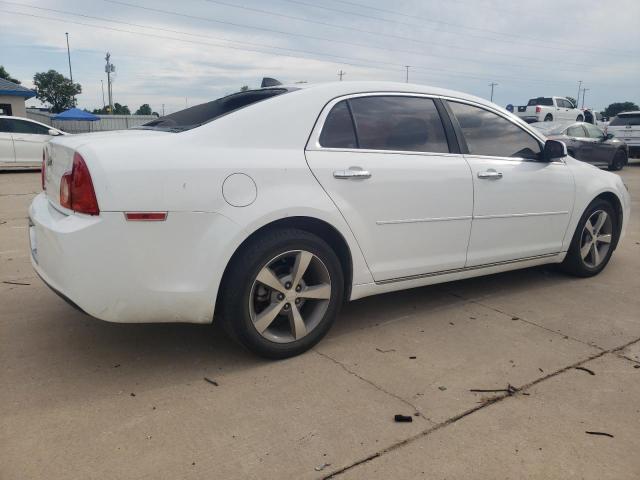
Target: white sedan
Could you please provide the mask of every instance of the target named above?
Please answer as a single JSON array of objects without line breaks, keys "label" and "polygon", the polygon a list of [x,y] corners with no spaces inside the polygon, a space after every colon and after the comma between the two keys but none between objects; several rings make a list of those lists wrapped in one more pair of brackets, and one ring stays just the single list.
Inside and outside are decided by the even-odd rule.
[{"label": "white sedan", "polygon": [[0,116],[0,168],[11,168],[40,167],[42,162],[42,153],[44,144],[54,137],[65,133],[48,125],[25,118],[12,116]]},{"label": "white sedan", "polygon": [[305,86],[281,86],[241,92],[161,118],[137,130],[58,137],[47,144],[43,192],[34,199],[29,211],[33,267],[50,287],[91,316],[114,322],[173,322],[212,323],[214,315],[239,342],[260,355],[279,359],[309,349],[327,333],[344,300],[554,262],[573,275],[590,276],[599,273],[607,264],[626,228],[631,201],[620,177],[569,157],[564,143],[546,139],[528,125],[490,102],[461,93],[418,85],[374,82],[338,82]]}]

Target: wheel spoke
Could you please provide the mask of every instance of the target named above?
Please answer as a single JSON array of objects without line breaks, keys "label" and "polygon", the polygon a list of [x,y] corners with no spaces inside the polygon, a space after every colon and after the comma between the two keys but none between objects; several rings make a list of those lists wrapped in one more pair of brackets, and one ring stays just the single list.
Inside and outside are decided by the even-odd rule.
[{"label": "wheel spoke", "polygon": [[299,296],[304,298],[311,299],[329,299],[331,295],[331,285],[327,283],[308,287],[299,293]]},{"label": "wheel spoke", "polygon": [[591,247],[592,259],[593,265],[595,266],[599,265],[600,261],[600,257],[596,242],[594,242]]},{"label": "wheel spoke", "polygon": [[291,305],[291,329],[294,339],[298,339],[306,335],[307,332],[305,323],[299,310],[296,305]]},{"label": "wheel spoke", "polygon": [[591,222],[591,219],[588,219],[585,225],[585,228],[589,233],[592,237],[594,234],[594,228]]},{"label": "wheel spoke", "polygon": [[286,292],[284,286],[271,270],[267,267],[264,267],[259,273],[257,277],[257,281],[273,289],[283,293]]},{"label": "wheel spoke", "polygon": [[581,249],[580,251],[582,259],[585,261],[590,251],[592,246],[591,242],[587,242]]},{"label": "wheel spoke", "polygon": [[263,310],[256,318],[254,325],[257,331],[262,334],[271,324],[280,312],[286,302],[284,300],[277,303],[273,303]]},{"label": "wheel spoke", "polygon": [[602,243],[611,243],[612,237],[612,235],[610,234],[605,234],[597,236],[597,242]]},{"label": "wheel spoke", "polygon": [[313,257],[312,253],[305,251],[300,251],[296,256],[295,262],[292,273],[292,284],[294,288],[298,285],[303,276],[307,269]]},{"label": "wheel spoke", "polygon": [[608,216],[606,212],[602,211],[601,211],[598,216],[595,226],[593,228],[596,236],[598,235]]}]

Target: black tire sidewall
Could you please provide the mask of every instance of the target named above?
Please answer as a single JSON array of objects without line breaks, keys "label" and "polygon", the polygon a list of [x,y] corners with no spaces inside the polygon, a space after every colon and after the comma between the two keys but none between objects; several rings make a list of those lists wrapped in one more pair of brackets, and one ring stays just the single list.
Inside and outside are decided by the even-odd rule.
[{"label": "black tire sidewall", "polygon": [[[602,271],[607,266],[616,245],[619,233],[618,219],[614,208],[609,202],[603,199],[595,199],[587,208],[580,219],[577,226],[567,255],[562,265],[570,273],[578,276],[585,277],[596,275]],[[580,254],[580,242],[583,230],[586,222],[596,210],[605,210],[610,217],[612,222],[612,239],[610,248],[604,260],[597,267],[593,268],[586,265]]]},{"label": "black tire sidewall", "polygon": [[[236,340],[251,351],[261,356],[269,358],[285,358],[297,355],[311,348],[326,335],[338,314],[344,298],[344,277],[339,259],[333,250],[320,238],[308,232],[295,229],[283,229],[268,232],[251,242],[232,263],[223,288],[222,305],[222,314],[225,327]],[[331,298],[327,310],[319,324],[308,334],[300,340],[283,344],[270,341],[259,334],[253,325],[249,310],[249,300],[253,283],[259,271],[272,259],[280,254],[292,250],[306,250],[320,258],[328,270],[331,280]]]}]

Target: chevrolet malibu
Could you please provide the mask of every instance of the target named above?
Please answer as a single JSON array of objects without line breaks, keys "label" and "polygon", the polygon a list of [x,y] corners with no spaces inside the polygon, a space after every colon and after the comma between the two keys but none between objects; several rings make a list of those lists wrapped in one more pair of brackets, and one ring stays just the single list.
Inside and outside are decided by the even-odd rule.
[{"label": "chevrolet malibu", "polygon": [[91,316],[111,322],[170,322],[211,323],[215,317],[235,339],[255,353],[275,359],[307,351],[328,332],[343,302],[382,293],[555,262],[572,275],[587,277],[599,273],[607,264],[625,230],[631,202],[620,177],[569,157],[564,143],[548,139],[506,111],[482,99],[456,92],[418,85],[370,82],[340,82],[301,87],[275,86],[237,93],[160,118],[136,130],[57,137],[46,146],[43,156],[43,192],[35,198],[29,210],[32,266],[54,291]]}]

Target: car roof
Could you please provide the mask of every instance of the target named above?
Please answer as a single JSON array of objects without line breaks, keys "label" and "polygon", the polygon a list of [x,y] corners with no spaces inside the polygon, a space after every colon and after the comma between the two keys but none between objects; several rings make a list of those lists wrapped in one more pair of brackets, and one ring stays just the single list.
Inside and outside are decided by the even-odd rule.
[{"label": "car roof", "polygon": [[640,115],[640,111],[627,111],[625,112],[621,112],[616,115],[616,116],[633,115]]}]

